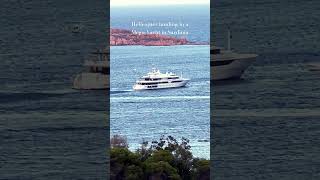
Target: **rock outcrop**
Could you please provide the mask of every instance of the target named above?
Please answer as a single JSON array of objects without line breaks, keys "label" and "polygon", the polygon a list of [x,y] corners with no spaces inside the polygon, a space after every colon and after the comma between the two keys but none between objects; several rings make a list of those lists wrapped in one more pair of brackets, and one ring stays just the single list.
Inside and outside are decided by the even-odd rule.
[{"label": "rock outcrop", "polygon": [[155,34],[136,34],[129,30],[119,29],[112,29],[111,27],[110,32],[110,45],[113,46],[121,46],[134,45],[155,46],[165,46],[180,45],[195,44],[191,42],[190,42],[185,38],[180,38],[172,37],[167,35]]}]

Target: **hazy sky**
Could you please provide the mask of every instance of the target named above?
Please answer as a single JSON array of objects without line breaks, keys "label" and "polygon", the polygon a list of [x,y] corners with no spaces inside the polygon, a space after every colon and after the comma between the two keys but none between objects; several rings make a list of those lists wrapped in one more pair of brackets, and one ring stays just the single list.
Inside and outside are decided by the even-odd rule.
[{"label": "hazy sky", "polygon": [[210,0],[111,0],[110,5],[113,6],[142,6],[159,5],[169,5],[186,4],[209,4],[210,2]]}]

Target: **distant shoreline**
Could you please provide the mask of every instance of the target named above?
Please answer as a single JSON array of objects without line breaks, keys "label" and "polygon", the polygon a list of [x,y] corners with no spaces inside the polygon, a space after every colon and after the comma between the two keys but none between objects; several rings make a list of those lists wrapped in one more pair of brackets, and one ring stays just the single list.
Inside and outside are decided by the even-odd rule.
[{"label": "distant shoreline", "polygon": [[119,29],[111,28],[110,31],[111,35],[110,36],[110,46],[162,46],[166,46],[187,45],[209,45],[209,43],[207,42],[193,42],[189,41],[185,38],[179,38],[166,35],[156,34],[135,34],[133,33],[129,30],[123,29]]}]

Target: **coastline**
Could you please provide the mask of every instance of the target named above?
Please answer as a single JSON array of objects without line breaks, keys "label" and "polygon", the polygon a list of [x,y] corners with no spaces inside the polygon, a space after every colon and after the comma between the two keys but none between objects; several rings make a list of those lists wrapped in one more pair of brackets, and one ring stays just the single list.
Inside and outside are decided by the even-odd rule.
[{"label": "coastline", "polygon": [[173,36],[158,34],[137,34],[132,31],[125,29],[110,28],[110,46],[138,46],[136,45],[145,46],[166,46],[187,45],[208,45],[211,43],[207,42],[195,42],[187,40],[187,38],[183,37],[178,38]]}]

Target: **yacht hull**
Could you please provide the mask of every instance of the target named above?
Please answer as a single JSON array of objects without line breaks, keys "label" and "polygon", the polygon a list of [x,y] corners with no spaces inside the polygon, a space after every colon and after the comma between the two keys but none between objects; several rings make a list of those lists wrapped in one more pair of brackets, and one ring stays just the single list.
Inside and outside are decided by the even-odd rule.
[{"label": "yacht hull", "polygon": [[74,89],[83,90],[90,90],[105,89],[109,89],[109,75],[104,75],[96,73],[81,73],[76,76],[73,82],[73,87]]},{"label": "yacht hull", "polygon": [[310,63],[309,65],[308,63],[309,70],[312,71],[320,71],[320,63]]},{"label": "yacht hull", "polygon": [[133,87],[134,90],[151,90],[162,89],[173,88],[177,88],[186,86],[186,84],[190,81],[188,80],[184,80],[181,82],[173,82],[165,83],[150,85],[145,85],[135,84]]},{"label": "yacht hull", "polygon": [[255,59],[256,56],[252,56],[254,57],[251,57],[243,59],[234,59],[230,64],[215,66],[211,66],[211,71],[212,73],[211,80],[217,81],[220,80],[237,79],[241,77],[244,72],[252,63]]}]

